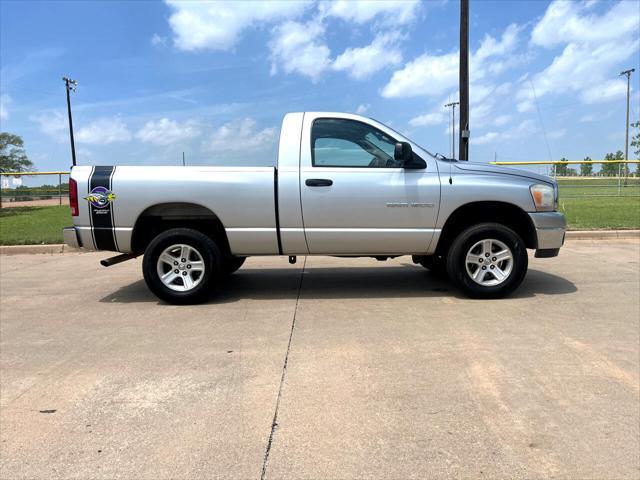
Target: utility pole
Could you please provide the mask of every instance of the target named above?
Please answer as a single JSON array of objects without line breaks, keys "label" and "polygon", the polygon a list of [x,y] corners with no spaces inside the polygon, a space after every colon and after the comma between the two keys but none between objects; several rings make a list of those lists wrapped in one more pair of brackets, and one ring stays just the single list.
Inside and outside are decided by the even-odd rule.
[{"label": "utility pole", "polygon": [[[621,76],[626,75],[627,79],[627,86],[626,109],[626,123],[625,146],[625,154],[624,161],[628,160],[629,130],[629,116],[630,94],[630,80],[631,74],[636,70],[632,68],[624,71],[619,74]],[[628,164],[625,163],[624,166],[625,174],[625,178],[628,174]]]},{"label": "utility pole", "polygon": [[450,102],[452,103],[445,104],[444,107],[446,108],[451,107],[452,109],[452,125],[451,123],[452,131],[452,159],[455,159],[455,109],[457,104],[458,106],[460,102]]},{"label": "utility pole", "polygon": [[460,50],[459,69],[460,115],[459,140],[460,160],[468,160],[469,156],[468,146],[469,142],[469,55],[468,37],[469,29],[469,0],[460,0]]},{"label": "utility pole", "polygon": [[70,91],[76,92],[77,82],[73,80],[66,77],[62,77],[63,81],[65,82],[66,90],[66,95],[68,115],[70,138],[72,157],[72,165],[75,166],[76,164],[76,158],[74,138],[73,126],[71,110],[70,95]]}]

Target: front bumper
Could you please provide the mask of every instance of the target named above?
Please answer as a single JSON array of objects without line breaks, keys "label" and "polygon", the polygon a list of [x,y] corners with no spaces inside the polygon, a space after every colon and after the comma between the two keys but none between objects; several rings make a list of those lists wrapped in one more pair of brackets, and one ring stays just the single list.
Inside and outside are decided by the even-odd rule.
[{"label": "front bumper", "polygon": [[536,257],[550,257],[557,256],[559,250],[562,246],[564,242],[566,229],[566,221],[564,215],[558,212],[538,212],[529,214],[536,231],[537,245]]},{"label": "front bumper", "polygon": [[81,248],[81,244],[75,227],[63,227],[63,239],[65,244],[73,248]]}]

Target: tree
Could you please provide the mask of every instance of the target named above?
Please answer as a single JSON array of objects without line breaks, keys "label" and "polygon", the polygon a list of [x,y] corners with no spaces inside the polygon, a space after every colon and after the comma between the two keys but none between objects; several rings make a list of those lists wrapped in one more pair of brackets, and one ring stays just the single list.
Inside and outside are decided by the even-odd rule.
[{"label": "tree", "polygon": [[580,175],[583,176],[591,176],[593,173],[593,167],[592,160],[591,158],[587,156],[584,160],[584,162],[589,162],[587,163],[582,163],[580,166]]},{"label": "tree", "polygon": [[640,121],[636,121],[636,122],[631,124],[632,129],[633,128],[638,129],[637,133],[634,135],[632,135],[632,139],[630,144],[634,149],[634,153],[636,157],[636,158],[640,160]]},{"label": "tree", "polygon": [[33,164],[26,155],[21,137],[7,132],[0,132],[0,172],[18,172],[29,171],[33,169]]},{"label": "tree", "polygon": [[[617,164],[603,163],[600,171],[602,176],[615,176],[617,172]],[[612,153],[607,153],[604,159],[606,161],[610,161],[615,159],[615,155]]]},{"label": "tree", "polygon": [[[637,133],[633,135],[630,144],[633,149],[633,153],[635,154],[636,159],[640,160],[640,121],[635,121],[637,122],[631,124],[631,128],[637,129]],[[640,165],[636,165],[636,169],[635,174],[636,176],[640,176]]]},{"label": "tree", "polygon": [[[554,172],[555,176],[569,176],[571,172],[567,164],[565,163],[563,164],[554,164]],[[560,159],[560,162],[565,162],[569,161],[564,157]]]}]

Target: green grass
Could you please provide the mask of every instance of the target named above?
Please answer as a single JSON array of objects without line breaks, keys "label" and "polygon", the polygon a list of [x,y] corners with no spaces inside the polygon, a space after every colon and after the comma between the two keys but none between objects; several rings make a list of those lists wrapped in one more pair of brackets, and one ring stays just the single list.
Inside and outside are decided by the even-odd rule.
[{"label": "green grass", "polygon": [[0,208],[0,245],[41,244],[48,244],[63,243],[62,228],[72,224],[69,206],[30,207]]},{"label": "green grass", "polygon": [[604,229],[640,229],[640,177],[629,177],[620,189],[620,196],[618,196],[618,178],[595,177],[587,178],[582,177],[568,178],[558,178],[560,195],[559,208],[566,216],[569,228],[573,230]]},{"label": "green grass", "polygon": [[565,214],[569,229],[574,230],[607,229],[640,229],[640,197],[600,197],[578,198],[563,198],[561,193],[559,204],[559,210]]},{"label": "green grass", "polygon": [[560,191],[560,197],[563,198],[579,196],[607,195],[618,196],[636,196],[640,195],[640,178],[636,177],[631,177],[622,182],[620,189],[618,186],[618,180],[615,178],[591,177],[584,178],[565,178],[558,179],[558,183]]}]

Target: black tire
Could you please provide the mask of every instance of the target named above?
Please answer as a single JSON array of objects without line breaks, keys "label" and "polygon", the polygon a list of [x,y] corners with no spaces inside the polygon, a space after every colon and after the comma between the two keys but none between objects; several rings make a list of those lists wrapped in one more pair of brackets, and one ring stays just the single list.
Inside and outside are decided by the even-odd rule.
[{"label": "black tire", "polygon": [[223,275],[230,275],[237,271],[244,263],[247,257],[241,257],[230,255],[223,258],[222,265]]},{"label": "black tire", "polygon": [[[220,251],[213,240],[199,231],[185,228],[176,228],[164,232],[155,237],[146,248],[142,264],[144,279],[149,289],[159,298],[168,303],[181,305],[200,303],[209,297],[214,280],[222,275]],[[174,245],[186,245],[196,250],[202,259],[203,270],[196,280],[196,286],[186,291],[177,291],[164,284],[160,277],[158,261],[160,256],[165,250]],[[185,268],[181,262],[175,269],[181,268],[180,273],[184,275]],[[177,285],[173,284],[174,288],[180,287],[180,281],[176,280]],[[196,268],[194,263],[194,273]]]},{"label": "black tire", "polygon": [[439,255],[432,255],[428,256],[424,256],[420,257],[419,264],[437,276],[443,278],[447,277],[446,261],[446,257]]},{"label": "black tire", "polygon": [[[528,257],[525,244],[518,234],[509,228],[497,223],[483,223],[468,228],[459,234],[452,244],[447,257],[447,270],[450,278],[461,291],[472,298],[480,298],[484,299],[505,297],[514,291],[522,282],[526,274],[528,266]],[[469,269],[475,269],[471,274],[467,268],[467,255],[475,244],[483,240],[494,239],[507,246],[511,251],[512,263],[507,277],[497,285],[482,285],[473,280],[471,275],[481,266],[469,263]],[[490,255],[488,260],[485,259],[484,271],[488,273],[488,282],[500,281],[487,267],[486,262],[492,263],[496,269],[509,264],[499,262],[490,262],[495,258]],[[483,253],[477,257],[482,257],[487,254]],[[481,271],[479,275],[485,275]]]}]

